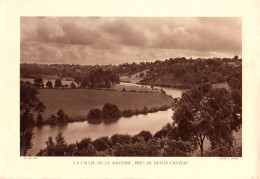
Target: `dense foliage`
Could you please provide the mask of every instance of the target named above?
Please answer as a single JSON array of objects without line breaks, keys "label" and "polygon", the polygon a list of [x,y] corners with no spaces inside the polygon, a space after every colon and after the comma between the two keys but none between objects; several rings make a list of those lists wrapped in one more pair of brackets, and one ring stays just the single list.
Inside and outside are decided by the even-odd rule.
[{"label": "dense foliage", "polygon": [[60,132],[55,139],[55,143],[50,136],[46,142],[46,147],[38,152],[37,156],[187,156],[191,154],[194,150],[194,145],[188,142],[169,140],[168,138],[158,139],[153,137],[149,131],[142,131],[138,134],[133,136],[125,134],[115,134],[109,138],[110,137],[102,137],[97,139],[93,141],[89,138],[82,139],[80,142],[73,143],[68,145]]},{"label": "dense foliage", "polygon": [[134,62],[130,64],[126,63],[118,65],[98,65],[92,66],[88,65],[82,66],[81,65],[57,64],[46,65],[40,64],[21,64],[20,68],[21,70],[21,77],[34,78],[45,75],[50,76],[54,76],[62,78],[69,77],[74,79],[80,87],[86,87],[93,88],[102,87],[106,88],[111,84],[120,82],[118,76],[126,75],[130,76],[138,73],[139,78],[142,78],[141,83],[145,84],[176,87],[183,88],[190,88],[195,85],[202,83],[209,82],[213,84],[218,83],[225,82],[233,69],[239,67],[241,68],[242,60],[237,57],[232,58],[196,59],[176,58],[172,58],[161,61],[158,60],[154,62],[141,62],[138,64]]},{"label": "dense foliage", "polygon": [[230,74],[230,70],[237,66],[241,66],[241,60],[229,59],[196,59],[196,60],[181,58],[177,58],[175,59],[170,59],[162,62],[160,61],[156,61],[153,66],[150,67],[146,72],[146,77],[140,82],[143,84],[150,84],[162,86],[167,86],[183,88],[190,88],[195,85],[208,82],[212,84],[225,82],[226,80],[225,78]]},{"label": "dense foliage", "polygon": [[219,146],[227,145],[232,147],[233,140],[233,136],[232,134],[235,129],[240,128],[241,124],[236,121],[237,119],[233,117],[233,113],[235,105],[229,92],[224,88],[218,88],[212,89],[212,86],[209,84],[201,84],[183,93],[178,105],[173,116],[174,126],[176,126],[179,134],[182,141],[195,141],[200,147],[201,152],[201,156],[203,156],[203,143],[206,137],[210,140],[213,149]]},{"label": "dense foliage", "polygon": [[[34,84],[26,83],[21,83],[21,107],[20,116],[21,130],[20,147],[21,155],[26,155],[27,151],[32,146],[31,141],[33,133],[26,128],[31,125],[55,124],[61,122],[69,122],[73,120],[68,117],[62,109],[58,110],[55,116],[53,114],[49,120],[43,121],[41,113],[45,107],[37,97],[38,92],[36,88],[42,88],[43,84],[42,75],[56,76],[58,78],[53,85],[49,80],[45,85],[49,88],[61,88],[65,87],[76,88],[109,88],[111,84],[119,83],[119,75],[132,75],[138,73],[142,84],[149,84],[153,88],[154,85],[168,86],[190,89],[183,93],[181,99],[175,101],[174,106],[173,123],[165,126],[153,135],[148,131],[143,131],[133,136],[125,134],[116,134],[110,137],[102,137],[93,141],[89,138],[83,139],[79,142],[67,144],[61,132],[56,136],[55,141],[50,136],[46,144],[46,148],[42,149],[37,155],[42,156],[190,156],[199,147],[202,156],[242,156],[242,146],[234,147],[233,131],[237,131],[241,128],[242,120],[242,73],[241,60],[236,56],[232,59],[195,59],[177,58],[168,60],[143,63],[122,64],[117,66],[113,65],[93,66],[69,65],[51,65],[21,64],[21,77],[25,77],[34,78]],[[159,110],[166,110],[170,106],[163,106],[159,108],[148,109],[145,105],[142,110],[126,110],[120,111],[116,105],[107,103],[100,109],[92,109],[87,116],[87,120],[94,122],[108,121],[112,119],[117,119],[122,116],[128,117],[137,114],[145,114],[149,112],[155,112]],[[69,85],[62,85],[60,78],[65,77],[72,77],[77,84],[73,83]],[[213,88],[211,84],[221,83],[226,81],[231,89],[219,88]],[[206,139],[210,140],[211,150],[204,153],[203,143]],[[34,112],[38,113],[35,124],[33,117]]]},{"label": "dense foliage", "polygon": [[34,113],[38,113],[38,117],[37,122],[41,121],[41,117],[40,113],[44,111],[45,107],[42,102],[38,99],[37,94],[39,93],[38,91],[33,85],[25,83],[21,83],[20,86],[20,154],[25,156],[27,152],[32,146],[31,140],[33,136],[33,133],[27,128],[35,124],[34,119]]}]

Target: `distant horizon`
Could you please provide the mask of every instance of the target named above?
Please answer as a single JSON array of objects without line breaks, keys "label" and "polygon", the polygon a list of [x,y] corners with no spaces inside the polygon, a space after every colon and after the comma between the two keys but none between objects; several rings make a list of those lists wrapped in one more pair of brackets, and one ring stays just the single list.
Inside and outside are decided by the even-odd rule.
[{"label": "distant horizon", "polygon": [[20,17],[20,48],[21,53],[20,60],[21,63],[58,64],[78,64],[82,65],[109,64],[117,64],[148,61],[151,62],[164,59],[180,57],[193,58],[225,58],[223,57],[231,58],[236,55],[241,56],[242,52],[242,20],[238,17],[192,17],[188,18],[180,17]]},{"label": "distant horizon", "polygon": [[[153,61],[137,61],[139,62],[134,61],[130,63],[131,62],[125,62],[117,64],[84,64],[68,63],[44,63],[28,62],[30,63],[26,62],[20,63],[21,64],[32,64],[49,65],[56,65],[54,64],[61,65],[76,65],[89,66],[93,66],[97,65],[102,66],[113,65],[111,66],[115,65],[115,66],[124,64],[128,63],[129,64],[135,63],[137,64],[149,62],[149,63],[153,63],[157,61],[162,61],[162,62],[170,59],[183,58],[183,57],[173,57],[175,58],[170,57],[172,58],[167,58],[162,60],[160,59]],[[222,59],[233,59],[235,55],[232,57],[218,57],[208,58],[204,58],[198,57],[198,58],[188,57],[190,58],[186,57],[185,57],[187,60],[191,60],[189,59],[192,58],[192,60],[204,59],[206,59],[204,60],[217,58]],[[238,56],[238,59],[242,59],[242,57]]]}]

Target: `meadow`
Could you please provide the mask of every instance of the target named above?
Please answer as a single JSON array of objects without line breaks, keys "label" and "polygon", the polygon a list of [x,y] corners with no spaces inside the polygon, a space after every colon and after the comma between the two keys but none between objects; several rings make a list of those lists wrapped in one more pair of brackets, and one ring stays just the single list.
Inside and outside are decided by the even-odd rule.
[{"label": "meadow", "polygon": [[65,113],[70,117],[75,119],[78,117],[86,117],[88,113],[91,109],[97,108],[101,109],[105,103],[109,103],[114,104],[118,106],[119,110],[132,109],[132,110],[139,109],[143,109],[145,105],[149,109],[154,107],[158,107],[166,105],[171,105],[173,99],[166,95],[161,93],[143,92],[116,91],[106,90],[80,89],[39,89],[38,98],[46,105],[46,109],[42,115],[44,120],[48,119],[51,115],[56,113],[59,109],[63,109]]}]

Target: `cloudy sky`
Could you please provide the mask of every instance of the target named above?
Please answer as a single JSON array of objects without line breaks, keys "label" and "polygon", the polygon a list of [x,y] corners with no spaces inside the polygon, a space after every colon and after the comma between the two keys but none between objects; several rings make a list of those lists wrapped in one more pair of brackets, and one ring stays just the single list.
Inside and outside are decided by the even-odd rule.
[{"label": "cloudy sky", "polygon": [[212,57],[232,57],[237,54],[241,57],[242,45],[242,29],[241,18],[183,18],[159,17],[155,18],[139,17],[122,17],[118,18],[104,17],[21,17],[21,63],[41,63],[45,64],[56,63],[81,64],[85,65],[104,64],[114,64],[148,61],[162,60],[170,58],[179,57],[195,58],[199,57],[203,58]]}]

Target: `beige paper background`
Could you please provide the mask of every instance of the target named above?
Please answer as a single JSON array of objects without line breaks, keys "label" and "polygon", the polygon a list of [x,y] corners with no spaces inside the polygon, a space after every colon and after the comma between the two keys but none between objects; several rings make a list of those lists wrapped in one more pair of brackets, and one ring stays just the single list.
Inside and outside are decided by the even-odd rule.
[{"label": "beige paper background", "polygon": [[[260,0],[254,0],[242,1],[238,0],[197,0],[199,1],[191,0],[140,0],[136,1],[130,0],[96,0],[90,1],[54,0],[0,0],[0,7],[0,90],[0,132],[1,136],[0,145],[0,177],[5,178],[234,178],[238,179],[251,178],[259,178],[260,168],[259,144],[260,139],[258,131],[260,117],[258,109],[260,109],[260,34],[259,22]],[[181,158],[175,157],[169,158],[157,157],[147,158],[130,157],[45,157],[34,159],[20,157],[19,148],[19,88],[20,46],[20,16],[151,16],[184,17],[242,17],[243,39],[243,153],[243,157],[238,159],[206,158]],[[74,161],[91,161],[89,160],[118,161],[127,160],[138,161],[176,161],[180,160],[184,161],[188,161],[188,165],[181,166],[175,165],[158,166],[140,165],[99,166],[81,165],[74,165]]]}]

